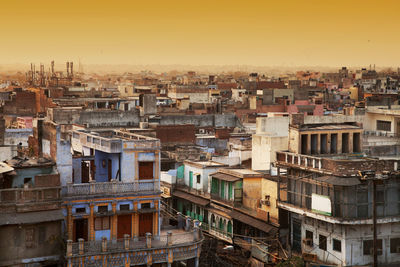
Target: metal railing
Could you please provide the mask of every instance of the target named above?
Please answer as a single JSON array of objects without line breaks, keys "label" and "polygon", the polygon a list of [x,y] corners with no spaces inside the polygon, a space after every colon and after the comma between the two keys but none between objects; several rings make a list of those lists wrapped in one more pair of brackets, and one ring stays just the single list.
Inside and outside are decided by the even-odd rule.
[{"label": "metal railing", "polygon": [[4,189],[0,190],[0,200],[1,204],[10,203],[16,203],[20,204],[24,203],[41,202],[52,200],[60,200],[60,187],[43,187],[41,188],[16,188]]},{"label": "metal railing", "polygon": [[137,192],[151,192],[160,191],[160,187],[159,180],[153,179],[147,180],[140,180],[132,182],[121,182],[117,181],[107,182],[95,182],[76,184],[68,184],[62,188],[62,195],[67,196],[85,195],[106,194],[124,193]]}]

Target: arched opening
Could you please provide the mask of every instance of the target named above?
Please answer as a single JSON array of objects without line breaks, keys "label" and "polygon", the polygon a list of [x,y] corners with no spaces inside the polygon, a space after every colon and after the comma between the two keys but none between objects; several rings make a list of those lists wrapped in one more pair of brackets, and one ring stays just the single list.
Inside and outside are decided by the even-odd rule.
[{"label": "arched opening", "polygon": [[220,218],[219,223],[219,229],[222,231],[224,231],[224,224],[222,218]]},{"label": "arched opening", "polygon": [[232,225],[231,221],[228,221],[227,230],[228,233],[231,234],[232,234]]},{"label": "arched opening", "polygon": [[216,223],[214,214],[211,214],[211,227],[216,227]]}]

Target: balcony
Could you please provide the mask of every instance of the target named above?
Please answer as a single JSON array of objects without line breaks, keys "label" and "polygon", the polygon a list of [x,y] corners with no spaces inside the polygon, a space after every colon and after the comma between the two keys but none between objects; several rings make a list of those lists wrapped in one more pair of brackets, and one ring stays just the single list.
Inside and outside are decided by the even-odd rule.
[{"label": "balcony", "polygon": [[121,194],[126,193],[156,192],[160,192],[160,187],[159,180],[151,179],[147,180],[140,180],[132,182],[121,182],[117,181],[109,182],[95,182],[76,184],[67,184],[62,190],[62,195],[68,197],[76,196],[93,195]]},{"label": "balcony", "polygon": [[367,157],[357,154],[323,155],[313,156],[293,153],[285,151],[276,152],[277,158],[276,165],[283,167],[293,167],[306,170],[342,177],[348,176],[357,176],[359,170],[364,170],[375,169],[379,162],[379,168],[386,171],[397,171],[399,160],[380,160],[376,158]]},{"label": "balcony", "polygon": [[43,187],[39,188],[16,188],[4,189],[0,190],[0,211],[7,212],[21,212],[48,209],[58,208],[61,200],[60,191],[61,187]]},{"label": "balcony", "polygon": [[125,266],[125,259],[131,265],[143,265],[155,263],[164,263],[176,261],[180,261],[198,257],[200,255],[201,243],[203,240],[203,235],[200,228],[196,227],[189,231],[178,229],[173,229],[166,232],[162,232],[160,236],[151,237],[153,236],[148,232],[145,237],[139,237],[131,238],[128,234],[122,239],[110,240],[104,239],[97,241],[89,241],[85,242],[81,239],[75,243],[70,240],[67,241],[67,255],[68,266],[80,266],[83,257],[86,263],[96,258],[95,261],[101,265],[105,261],[111,261],[115,259],[122,259],[122,262],[107,262],[113,266]]}]

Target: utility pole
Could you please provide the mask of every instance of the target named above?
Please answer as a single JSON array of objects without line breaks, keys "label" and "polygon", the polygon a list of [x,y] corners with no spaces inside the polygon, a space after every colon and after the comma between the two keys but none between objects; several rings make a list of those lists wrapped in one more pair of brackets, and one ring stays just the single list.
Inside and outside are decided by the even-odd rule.
[{"label": "utility pole", "polygon": [[377,261],[377,226],[376,201],[376,181],[377,183],[376,176],[375,175],[375,179],[372,179],[373,189],[373,267],[377,267],[378,266]]}]

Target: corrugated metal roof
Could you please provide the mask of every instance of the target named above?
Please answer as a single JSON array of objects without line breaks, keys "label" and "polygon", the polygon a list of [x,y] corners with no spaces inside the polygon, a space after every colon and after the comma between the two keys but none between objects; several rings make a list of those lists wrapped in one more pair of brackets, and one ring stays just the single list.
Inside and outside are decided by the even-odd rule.
[{"label": "corrugated metal roof", "polygon": [[204,198],[193,195],[182,191],[179,191],[175,190],[174,192],[173,190],[173,195],[180,198],[185,199],[189,201],[197,204],[202,206],[206,206],[209,202],[209,200]]},{"label": "corrugated metal roof", "polygon": [[256,228],[262,231],[267,233],[274,234],[277,230],[277,228],[265,222],[259,220],[250,216],[235,210],[230,211],[230,215],[232,218]]},{"label": "corrugated metal roof", "polygon": [[222,173],[215,173],[210,175],[213,177],[221,180],[232,182],[240,180],[242,178],[240,178],[230,175]]}]

